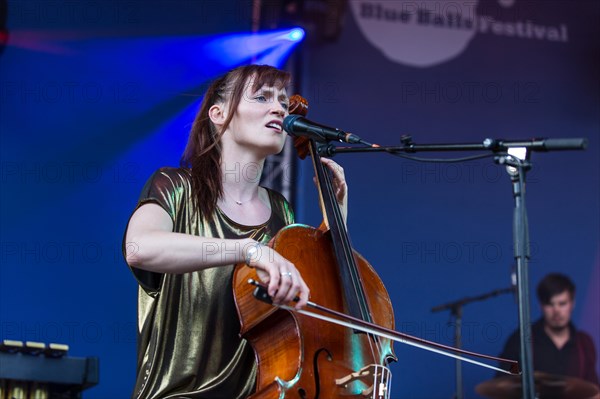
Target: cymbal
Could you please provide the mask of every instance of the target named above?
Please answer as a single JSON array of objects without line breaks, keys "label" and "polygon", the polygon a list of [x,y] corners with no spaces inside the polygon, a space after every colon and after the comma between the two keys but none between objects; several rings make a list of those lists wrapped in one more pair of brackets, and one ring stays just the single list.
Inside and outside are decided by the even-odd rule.
[{"label": "cymbal", "polygon": [[[538,399],[586,399],[591,398],[599,393],[598,387],[594,384],[575,377],[560,376],[534,371],[535,389]],[[481,383],[476,386],[475,390],[478,394],[491,399],[520,399],[522,394],[521,381],[521,376],[502,376]]]}]

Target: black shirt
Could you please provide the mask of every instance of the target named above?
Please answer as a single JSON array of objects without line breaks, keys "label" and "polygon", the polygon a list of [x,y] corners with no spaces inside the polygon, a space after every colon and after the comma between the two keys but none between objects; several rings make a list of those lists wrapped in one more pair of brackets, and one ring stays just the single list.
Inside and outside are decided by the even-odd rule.
[{"label": "black shirt", "polygon": [[[598,385],[598,377],[595,370],[596,362],[596,353],[594,344],[590,336],[584,332],[576,330],[573,324],[569,324],[570,332],[570,337],[566,344],[559,350],[545,331],[542,318],[531,326],[532,334],[533,364],[534,370],[553,374],[580,378]],[[509,338],[500,357],[515,360],[520,360],[520,352],[519,333],[517,329]]]}]

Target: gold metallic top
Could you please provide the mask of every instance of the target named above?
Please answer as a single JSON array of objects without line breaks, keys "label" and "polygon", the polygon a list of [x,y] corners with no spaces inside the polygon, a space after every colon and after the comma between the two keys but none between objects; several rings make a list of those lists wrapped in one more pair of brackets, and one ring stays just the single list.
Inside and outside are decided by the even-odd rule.
[{"label": "gold metallic top", "polygon": [[[138,344],[137,379],[132,398],[246,398],[253,390],[256,374],[254,354],[249,344],[239,337],[240,325],[235,308],[232,291],[232,277],[234,265],[181,274],[164,274],[131,268],[139,284],[138,301]],[[284,226],[293,223],[293,213],[288,203],[281,194],[268,189],[271,207],[271,218],[263,224],[255,226],[243,226],[231,220],[218,208],[212,217],[200,219],[192,207],[190,170],[182,168],[161,168],[152,175],[143,189],[136,209],[146,203],[157,203],[172,217],[175,232],[207,237],[230,238],[243,238],[250,237],[264,244]],[[207,245],[205,251],[209,252],[215,248]],[[123,251],[128,243],[123,242]]]}]

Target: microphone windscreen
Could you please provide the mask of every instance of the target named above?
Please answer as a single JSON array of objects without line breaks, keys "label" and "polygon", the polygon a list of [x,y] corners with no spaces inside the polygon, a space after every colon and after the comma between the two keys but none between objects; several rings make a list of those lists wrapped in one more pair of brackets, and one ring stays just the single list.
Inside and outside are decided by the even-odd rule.
[{"label": "microphone windscreen", "polygon": [[283,119],[283,127],[286,132],[290,134],[294,134],[294,125],[297,119],[302,118],[302,116],[300,115],[289,115]]}]

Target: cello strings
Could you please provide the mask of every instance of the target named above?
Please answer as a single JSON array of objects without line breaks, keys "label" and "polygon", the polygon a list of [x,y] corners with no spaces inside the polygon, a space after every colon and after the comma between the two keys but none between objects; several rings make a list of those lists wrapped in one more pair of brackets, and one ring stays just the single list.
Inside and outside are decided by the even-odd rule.
[{"label": "cello strings", "polygon": [[[349,237],[345,228],[340,227],[345,225],[336,199],[331,178],[328,171],[322,163],[317,161],[318,152],[314,140],[311,140],[311,144],[309,147],[312,157],[313,164],[317,177],[319,183],[318,187],[323,187],[329,199],[330,206],[327,208],[327,203],[322,196],[321,200],[325,209],[329,209],[334,220],[329,222],[334,222],[336,226],[341,226],[336,230],[340,237],[338,241],[342,246],[342,252],[345,259],[345,264],[349,266],[348,270],[355,296],[358,300],[358,304],[361,315],[361,319],[372,323],[373,322],[359,277],[357,268],[350,243]],[[380,358],[383,352],[382,348],[382,344],[377,337],[367,333],[369,344],[369,349],[373,358]],[[319,192],[323,196],[323,192]],[[330,223],[330,231],[332,224]]]},{"label": "cello strings", "polygon": [[[343,252],[346,259],[346,263],[349,267],[350,276],[352,281],[352,287],[358,300],[361,313],[361,319],[372,323],[373,322],[359,277],[356,263],[353,254],[351,246],[349,244],[350,240],[345,229],[340,228],[338,233],[342,236],[340,241],[344,248]],[[383,351],[381,342],[374,335],[367,333],[369,345],[369,349],[374,359],[380,358]],[[330,198],[335,201],[336,200],[331,179],[327,175],[324,179],[325,187]],[[337,226],[343,226],[343,218],[339,206],[332,206],[333,216],[336,220]],[[327,172],[323,167],[323,170],[326,174]]]}]

